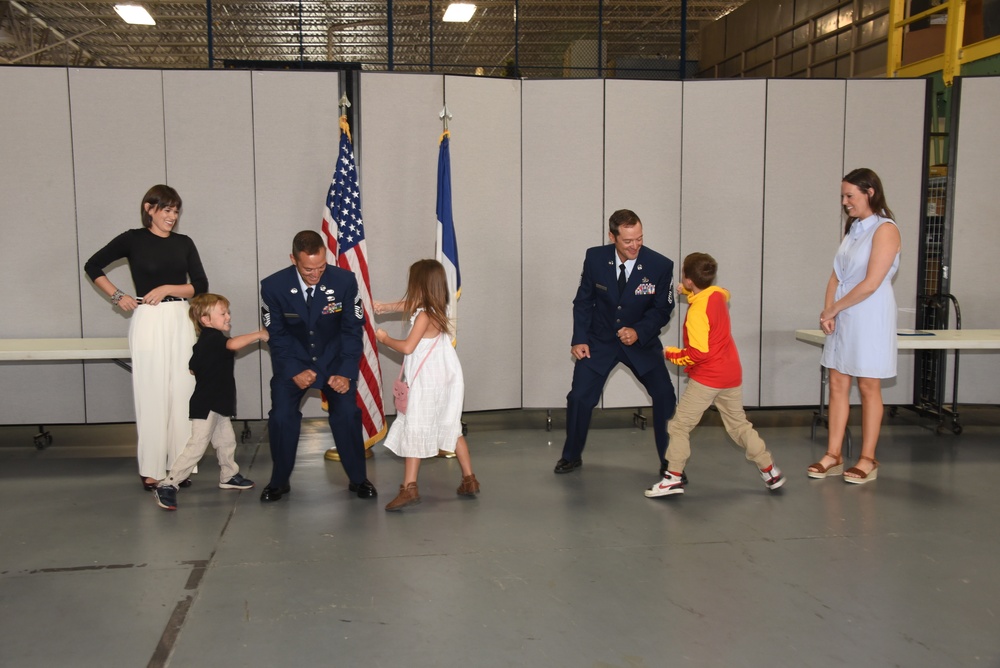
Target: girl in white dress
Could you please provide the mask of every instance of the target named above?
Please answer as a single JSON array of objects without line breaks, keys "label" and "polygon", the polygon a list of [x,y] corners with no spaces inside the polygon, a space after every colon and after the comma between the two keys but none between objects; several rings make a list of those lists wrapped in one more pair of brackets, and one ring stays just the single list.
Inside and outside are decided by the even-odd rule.
[{"label": "girl in white dress", "polygon": [[[821,478],[842,473],[845,482],[860,484],[876,480],[879,466],[875,454],[883,413],[881,379],[896,376],[896,306],[891,283],[899,264],[900,234],[887,205],[881,180],[871,169],[855,169],[845,176],[842,183],[842,206],[847,217],[845,235],[834,262],[834,270],[827,285],[824,308],[820,315],[820,326],[827,337],[821,364],[829,369],[829,436],[827,451],[822,459],[808,467],[808,477]],[[849,395],[852,377],[856,377],[862,401],[862,446],[857,465],[844,472],[841,450],[850,410]]]},{"label": "girl in white dress", "polygon": [[409,386],[408,402],[405,414],[397,414],[384,445],[396,454],[405,458],[404,479],[397,497],[385,507],[388,512],[421,502],[417,485],[417,477],[421,458],[437,457],[438,451],[454,449],[464,477],[456,493],[463,496],[475,496],[481,487],[472,470],[468,446],[462,433],[461,416],[464,399],[464,381],[460,362],[450,339],[447,312],[449,293],[445,271],[442,265],[434,260],[420,260],[410,267],[407,291],[403,300],[393,303],[374,302],[375,312],[379,314],[395,311],[411,313],[411,328],[405,339],[393,339],[380,327],[375,334],[377,341],[393,350],[404,354],[404,374]]}]

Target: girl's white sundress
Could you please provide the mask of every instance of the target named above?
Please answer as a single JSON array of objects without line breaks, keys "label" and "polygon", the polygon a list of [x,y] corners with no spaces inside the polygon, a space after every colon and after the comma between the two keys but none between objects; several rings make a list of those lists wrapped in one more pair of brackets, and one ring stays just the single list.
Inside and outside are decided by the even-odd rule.
[{"label": "girl's white sundress", "polygon": [[[877,378],[890,378],[896,376],[897,362],[897,308],[891,281],[898,268],[899,256],[898,251],[891,267],[877,290],[863,301],[837,314],[834,333],[826,337],[821,364],[854,377]],[[834,260],[834,270],[839,281],[834,300],[839,300],[866,277],[875,232],[884,223],[896,224],[890,219],[874,214],[866,219],[854,222],[849,233],[845,236]]]},{"label": "girl's white sundress", "polygon": [[[440,449],[453,451],[458,438],[462,433],[461,417],[464,400],[464,380],[459,359],[448,333],[440,333],[438,337],[420,339],[415,350],[404,358],[404,377],[410,385],[406,415],[397,414],[385,441],[385,446],[399,456],[421,458],[435,457]],[[427,357],[415,380],[410,379]],[[411,327],[417,315],[422,309],[418,309],[411,318]]]}]

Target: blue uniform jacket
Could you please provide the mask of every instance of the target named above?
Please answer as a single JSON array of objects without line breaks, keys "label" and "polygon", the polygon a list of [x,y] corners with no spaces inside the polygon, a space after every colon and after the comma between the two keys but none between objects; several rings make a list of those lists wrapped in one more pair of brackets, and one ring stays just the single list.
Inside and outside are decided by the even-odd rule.
[{"label": "blue uniform jacket", "polygon": [[313,387],[324,388],[331,375],[336,375],[357,381],[363,346],[364,313],[354,273],[329,264],[317,285],[311,308],[307,308],[300,286],[296,269],[293,264],[261,281],[261,297],[270,314],[265,319],[265,326],[269,333],[269,345],[274,377],[281,379],[289,379],[308,368],[318,373]]},{"label": "blue uniform jacket", "polygon": [[[673,274],[673,261],[646,247],[641,248],[623,294],[618,294],[616,252],[613,244],[587,249],[579,288],[573,303],[573,317],[574,323],[572,345],[589,344],[593,367],[602,373],[609,373],[617,361],[619,353],[623,353],[640,374],[646,374],[655,364],[664,365],[663,348],[659,338],[660,330],[668,323],[674,307]],[[637,332],[638,341],[630,346],[623,345],[616,336],[620,327],[631,327]]]}]

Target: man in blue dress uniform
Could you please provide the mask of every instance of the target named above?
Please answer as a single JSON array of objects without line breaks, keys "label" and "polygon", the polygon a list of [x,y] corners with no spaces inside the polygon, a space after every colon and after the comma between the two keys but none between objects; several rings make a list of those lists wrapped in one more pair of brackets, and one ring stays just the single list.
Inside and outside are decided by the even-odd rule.
[{"label": "man in blue dress uniform", "polygon": [[349,490],[362,498],[374,498],[378,493],[367,478],[361,414],[356,401],[357,381],[363,347],[364,314],[356,279],[352,272],[327,264],[324,241],[317,232],[307,230],[298,233],[293,240],[290,266],[260,281],[272,365],[271,400],[268,427],[273,468],[270,481],[261,494],[261,502],[277,501],[291,491],[289,481],[295,461],[302,417],[299,404],[309,388],[319,389],[329,404],[328,419],[342,464],[349,480]]},{"label": "man in blue dress uniform", "polygon": [[593,410],[597,405],[609,374],[620,363],[628,367],[645,388],[652,400],[654,433],[661,473],[666,470],[665,456],[668,440],[666,425],[676,409],[676,395],[664,361],[659,332],[668,322],[674,307],[673,286],[673,261],[643,245],[642,224],[635,212],[625,209],[614,212],[609,219],[609,244],[587,250],[579,288],[573,303],[573,331],[571,353],[576,360],[571,389],[567,397],[567,436],[561,457],[553,470],[558,474],[568,473],[582,466],[582,456]]}]

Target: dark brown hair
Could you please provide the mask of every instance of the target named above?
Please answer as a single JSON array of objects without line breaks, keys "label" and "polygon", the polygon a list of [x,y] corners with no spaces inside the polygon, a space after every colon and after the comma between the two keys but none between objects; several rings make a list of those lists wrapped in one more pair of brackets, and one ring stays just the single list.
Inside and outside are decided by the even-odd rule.
[{"label": "dark brown hair", "polygon": [[613,236],[617,237],[621,227],[631,227],[642,222],[633,211],[626,209],[621,209],[614,212],[609,219],[609,231]]},{"label": "dark brown hair", "polygon": [[[887,205],[883,186],[879,177],[873,170],[866,168],[859,168],[853,170],[843,177],[842,181],[852,184],[867,195],[870,188],[873,192],[869,197],[869,204],[873,213],[895,220],[895,216]],[[851,226],[858,218],[848,215],[846,220],[844,234],[849,233]]]},{"label": "dark brown hair", "polygon": [[196,333],[200,334],[202,330],[203,326],[200,319],[205,316],[209,316],[214,307],[219,303],[223,304],[225,308],[229,308],[230,304],[229,300],[223,296],[211,293],[202,293],[190,299],[189,306],[189,317],[194,324]]},{"label": "dark brown hair", "polygon": [[150,210],[171,207],[176,207],[179,211],[182,207],[182,201],[179,195],[175,189],[166,185],[160,184],[154,186],[148,190],[144,197],[140,206],[140,212],[142,224],[145,228],[150,229],[152,222],[152,218],[150,213],[146,209],[146,204],[150,205]]},{"label": "dark brown hair", "polygon": [[691,280],[700,290],[704,290],[714,284],[717,276],[718,264],[716,260],[710,255],[705,253],[697,252],[686,256],[683,262],[682,267],[683,276]]},{"label": "dark brown hair", "polygon": [[301,253],[308,255],[315,255],[319,253],[321,249],[326,249],[323,240],[320,234],[312,230],[302,230],[293,237],[292,252],[293,256],[297,257]]},{"label": "dark brown hair", "polygon": [[424,259],[413,263],[409,270],[408,286],[404,299],[404,313],[414,313],[417,308],[423,308],[433,323],[440,331],[450,333],[450,323],[447,316],[447,308],[450,298],[445,270],[442,264],[436,260]]}]

